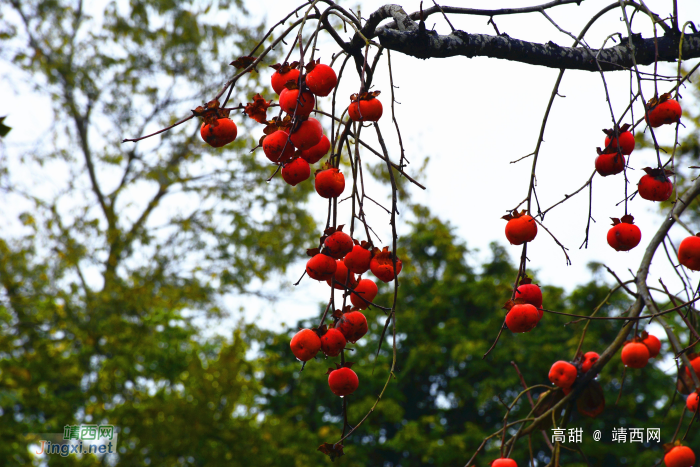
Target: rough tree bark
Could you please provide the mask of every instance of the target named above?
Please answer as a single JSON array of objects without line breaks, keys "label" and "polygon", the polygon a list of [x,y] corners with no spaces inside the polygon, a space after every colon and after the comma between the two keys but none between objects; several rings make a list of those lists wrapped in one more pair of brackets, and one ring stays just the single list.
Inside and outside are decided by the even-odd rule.
[{"label": "rough tree bark", "polygon": [[[351,42],[345,42],[333,33],[337,42],[359,62],[362,57],[361,51],[367,40],[378,39],[379,43],[386,49],[423,59],[459,56],[497,58],[553,68],[592,71],[610,71],[630,69],[634,65],[649,65],[655,61],[672,62],[677,60],[682,39],[682,58],[687,59],[700,57],[700,34],[692,27],[694,33],[682,35],[674,20],[672,28],[664,23],[658,22],[666,34],[657,38],[643,38],[640,33],[632,35],[631,41],[621,36],[619,45],[599,50],[582,46],[572,47],[563,47],[551,41],[545,44],[540,44],[512,38],[504,33],[494,36],[482,34],[472,34],[456,29],[447,35],[440,35],[435,31],[425,29],[425,20],[429,15],[440,11],[438,6],[408,15],[400,5],[384,5],[371,14],[360,33],[356,33]],[[570,3],[579,4],[583,1],[564,0],[533,7],[495,10],[480,10],[445,6],[440,8],[447,14],[460,14],[490,16],[539,12],[544,14],[545,9]],[[625,5],[647,12],[645,7],[632,1],[624,1]],[[621,6],[617,1],[601,10],[602,13]],[[379,23],[390,18],[395,21],[378,28]]]}]

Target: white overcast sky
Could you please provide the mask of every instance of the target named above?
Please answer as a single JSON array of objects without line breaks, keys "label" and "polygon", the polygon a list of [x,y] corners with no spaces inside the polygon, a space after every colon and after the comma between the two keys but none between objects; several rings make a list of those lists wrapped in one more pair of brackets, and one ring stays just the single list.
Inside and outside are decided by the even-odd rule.
[{"label": "white overcast sky", "polygon": [[[533,152],[543,116],[558,70],[494,59],[457,57],[424,61],[394,53],[392,61],[398,106],[397,115],[410,162],[407,172],[414,175],[427,156],[431,160],[422,179],[428,190],[411,187],[414,200],[430,206],[434,213],[449,221],[471,249],[480,251],[470,263],[488,258],[488,244],[494,240],[506,245],[502,216],[526,197],[531,158],[514,165],[509,162]],[[567,267],[561,250],[542,229],[527,250],[531,268],[537,271],[540,284],[558,285],[569,290],[591,279],[586,263],[597,260],[608,265],[624,278],[629,277],[628,268],[636,271],[645,246],[662,219],[650,202],[635,197],[629,207],[642,231],[642,245],[627,253],[613,251],[604,239],[610,226],[609,217],[621,217],[624,208],[614,205],[625,197],[622,175],[594,179],[593,212],[589,249],[579,250],[584,237],[588,207],[587,190],[548,214],[544,223],[568,249],[573,264]],[[584,184],[594,169],[595,148],[604,144],[601,129],[612,127],[600,74],[569,70],[565,75],[559,92],[566,97],[555,101],[544,138],[537,170],[539,202],[546,208]],[[293,323],[300,318],[318,316],[319,303],[327,300],[328,286],[306,279],[273,304],[253,298],[229,297],[226,302],[232,307],[245,307],[244,318],[277,330],[282,322]],[[573,40],[553,27],[540,13],[533,14],[495,17],[499,30],[514,38],[543,43],[550,41],[568,47]],[[10,110],[27,96],[6,88],[0,90],[0,115],[11,114],[5,122],[14,128],[6,141],[11,156],[13,147],[24,147],[42,133],[35,123]],[[567,5],[547,11],[562,29],[577,35],[590,17],[611,2],[586,0],[580,6]],[[629,103],[629,72],[606,73],[614,113],[618,116]],[[586,35],[590,46],[598,49],[609,34],[625,29],[618,9],[605,15]],[[254,16],[276,23],[294,2],[287,0],[259,0],[247,4]],[[486,17],[450,16],[455,27],[471,33],[495,34]],[[380,123],[384,136],[393,134],[389,111],[389,78],[382,65],[374,87],[382,92],[385,113]],[[656,163],[652,151],[635,151],[632,156],[631,192],[642,173],[639,169]],[[391,243],[387,214],[376,208],[370,213],[373,226],[387,246]],[[475,8],[522,7],[524,1],[455,1],[451,5]],[[693,0],[678,1],[681,21],[700,21],[700,2]],[[672,284],[674,275],[659,255],[650,272],[653,283],[662,275]],[[672,12],[672,0],[650,0],[645,3],[664,19]],[[383,1],[338,2],[347,7],[360,6],[363,18],[386,2]],[[441,15],[432,15],[426,23],[444,35],[450,30]],[[339,95],[348,96],[359,87],[358,78],[348,74]],[[337,46],[321,40],[317,56],[327,63]],[[662,143],[672,143],[674,129],[667,125],[655,133]],[[638,15],[634,30],[650,37],[650,22]],[[292,268],[286,280],[287,285],[300,277],[304,264]],[[398,162],[399,148],[389,136],[390,157]],[[325,220],[325,200],[318,199],[312,205]],[[408,13],[418,9],[420,1],[401,2]],[[378,199],[387,200],[388,190],[374,186]],[[50,111],[48,100],[33,96],[34,102]],[[647,82],[643,90],[647,99],[653,95],[653,84]],[[658,70],[665,74],[674,73],[674,67],[663,64]],[[521,247],[506,246],[515,261]],[[679,229],[673,231],[673,237],[680,240],[687,234]],[[341,210],[340,223],[349,223],[348,213]],[[370,153],[364,153],[363,160],[374,162]],[[637,117],[643,111],[639,103],[634,110]]]}]

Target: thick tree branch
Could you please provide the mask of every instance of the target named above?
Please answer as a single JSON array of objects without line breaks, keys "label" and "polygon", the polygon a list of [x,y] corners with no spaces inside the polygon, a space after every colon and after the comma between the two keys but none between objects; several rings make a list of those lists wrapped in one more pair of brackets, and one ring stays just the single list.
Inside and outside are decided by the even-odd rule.
[{"label": "thick tree branch", "polygon": [[[469,34],[463,31],[455,31],[448,35],[439,35],[434,31],[421,32],[414,30],[399,31],[392,29],[382,28],[377,31],[380,44],[389,50],[424,59],[463,56],[470,58],[480,56],[503,59],[558,69],[573,69],[589,71],[600,71],[595,59],[598,50],[579,47],[562,47],[552,42],[545,44],[534,43],[511,38],[506,35],[492,36],[481,34]],[[626,40],[620,45],[600,50],[599,57],[601,71],[612,71],[632,68],[635,57],[638,65],[648,65],[654,63],[656,50],[653,38],[644,39],[639,35],[632,35],[632,41],[635,47],[634,55]],[[666,35],[658,38],[658,61],[674,62],[677,58],[680,41],[680,36]],[[700,33],[686,35],[683,42],[683,59],[700,58]]]}]

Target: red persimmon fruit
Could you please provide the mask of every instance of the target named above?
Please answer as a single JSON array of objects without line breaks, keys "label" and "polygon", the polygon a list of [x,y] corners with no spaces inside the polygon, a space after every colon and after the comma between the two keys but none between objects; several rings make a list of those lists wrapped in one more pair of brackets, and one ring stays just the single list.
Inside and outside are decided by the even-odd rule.
[{"label": "red persimmon fruit", "polygon": [[298,149],[303,150],[307,150],[313,147],[319,143],[323,135],[321,123],[314,118],[311,117],[301,123],[295,132],[290,135],[290,139],[293,145]]},{"label": "red persimmon fruit", "polygon": [[349,270],[357,274],[362,274],[369,270],[372,257],[372,252],[360,245],[354,245],[352,250],[345,256],[344,261]]},{"label": "red persimmon fruit", "polygon": [[654,169],[647,167],[643,169],[646,173],[646,175],[642,176],[638,184],[638,191],[640,196],[644,199],[652,201],[665,201],[669,199],[673,191],[673,185],[664,169]]},{"label": "red persimmon fruit", "polygon": [[627,124],[618,129],[618,137],[616,137],[613,129],[602,131],[606,133],[605,144],[605,148],[603,152],[617,153],[618,146],[623,155],[630,155],[635,147],[635,139],[633,134],[627,130],[630,126]]},{"label": "red persimmon fruit", "polygon": [[281,173],[282,177],[288,185],[294,186],[310,177],[310,168],[308,163],[303,158],[297,158],[283,166]]},{"label": "red persimmon fruit", "polygon": [[293,144],[289,140],[289,135],[288,131],[282,130],[277,130],[263,139],[262,147],[267,158],[272,162],[277,164],[291,161],[295,151]]},{"label": "red persimmon fruit", "polygon": [[375,282],[370,279],[361,279],[358,283],[350,297],[351,302],[353,306],[361,310],[367,309],[369,305],[365,300],[372,302],[378,293],[378,288]]},{"label": "red persimmon fruit", "polygon": [[[336,260],[336,270],[333,276],[326,281],[328,285],[340,290],[344,290],[347,283],[347,287],[352,288],[356,286],[357,282],[355,275],[351,272],[350,273],[342,260]],[[333,278],[336,281],[333,284]]]},{"label": "red persimmon fruit", "polygon": [[505,319],[506,324],[511,331],[515,333],[522,333],[531,331],[536,326],[539,321],[540,317],[538,310],[533,305],[524,303],[513,305],[508,312]]},{"label": "red persimmon fruit", "polygon": [[327,280],[334,275],[337,267],[336,261],[332,258],[324,254],[317,254],[308,260],[306,267],[306,271],[310,278],[320,281]]},{"label": "red persimmon fruit", "polygon": [[535,284],[530,283],[524,284],[520,283],[522,284],[516,289],[515,298],[521,298],[527,303],[531,304],[537,308],[541,308],[543,300],[542,292],[539,286]]},{"label": "red persimmon fruit", "polygon": [[336,230],[336,231],[327,236],[324,241],[324,253],[336,259],[342,259],[352,250],[354,246],[352,238],[347,234],[341,230]]},{"label": "red persimmon fruit", "polygon": [[212,124],[203,123],[200,130],[200,134],[203,140],[212,147],[221,147],[235,140],[237,135],[237,127],[231,119],[227,118],[219,118]]},{"label": "red persimmon fruit", "polygon": [[603,153],[599,154],[595,161],[595,170],[603,177],[620,173],[624,170],[625,164],[625,160],[623,156],[616,152],[614,153]]},{"label": "red persimmon fruit", "polygon": [[[370,262],[370,270],[375,276],[384,282],[389,282],[393,280],[395,276],[394,273],[394,262],[392,253],[389,251],[388,247],[384,247],[381,251],[377,248],[374,249],[372,258]],[[396,258],[396,276],[402,271],[402,263],[400,259]]]},{"label": "red persimmon fruit", "polygon": [[312,68],[307,72],[306,79],[306,83],[310,91],[317,96],[328,96],[337,84],[337,76],[334,70],[330,66],[323,64],[317,63],[312,66],[308,66]]},{"label": "red persimmon fruit", "polygon": [[310,329],[303,329],[294,335],[290,343],[290,347],[295,357],[301,361],[307,361],[312,359],[318,352],[321,347],[321,340],[317,334],[317,333]]},{"label": "red persimmon fruit", "polygon": [[583,360],[581,364],[581,371],[584,373],[588,372],[591,368],[599,359],[599,353],[591,351],[584,354]]},{"label": "red persimmon fruit", "polygon": [[297,81],[299,77],[300,71],[296,69],[285,63],[285,64],[272,67],[277,69],[273,74],[271,78],[271,85],[274,91],[279,95],[285,89],[285,85],[289,80]]},{"label": "red persimmon fruit", "polygon": [[633,224],[633,216],[629,215],[625,215],[621,219],[613,218],[613,226],[608,232],[607,237],[607,241],[610,246],[617,251],[628,251],[637,246],[641,240],[641,232],[639,228]]},{"label": "red persimmon fruit", "polygon": [[642,338],[642,343],[647,346],[648,350],[649,350],[650,358],[656,357],[660,352],[661,347],[661,343],[659,339],[655,336],[647,333],[645,337],[643,333]]},{"label": "red persimmon fruit", "polygon": [[646,366],[650,357],[649,351],[644,343],[632,341],[624,345],[621,352],[622,363],[631,368],[642,368]]},{"label": "red persimmon fruit", "polygon": [[344,191],[345,185],[345,177],[336,167],[316,172],[315,179],[315,190],[322,198],[331,198],[339,196]]},{"label": "red persimmon fruit", "polygon": [[570,388],[575,382],[577,375],[577,368],[572,364],[565,361],[557,361],[552,366],[549,373],[549,379],[552,383],[561,388]]},{"label": "red persimmon fruit", "polygon": [[519,212],[516,210],[511,214],[501,217],[508,221],[505,228],[505,233],[506,237],[512,245],[520,245],[526,242],[532,241],[537,236],[537,223],[530,215],[526,214],[525,210]]},{"label": "red persimmon fruit", "polygon": [[655,128],[665,124],[670,124],[678,122],[681,119],[682,111],[680,104],[676,100],[672,99],[670,94],[664,94],[657,99],[653,97],[647,105],[648,111],[644,118],[650,126]]},{"label": "red persimmon fruit", "polygon": [[[700,377],[700,356],[698,356],[689,361],[696,374]],[[691,377],[690,369],[686,366],[685,371],[689,378],[690,377]]]},{"label": "red persimmon fruit", "polygon": [[309,92],[302,92],[301,97],[299,97],[299,89],[290,89],[284,88],[281,93],[279,100],[279,104],[283,111],[290,115],[294,115],[297,117],[305,117],[311,114],[315,106],[315,97]]},{"label": "red persimmon fruit", "polygon": [[334,328],[329,328],[326,332],[320,339],[321,343],[321,349],[325,355],[331,357],[339,355],[346,345],[346,340],[343,334],[338,330]]},{"label": "red persimmon fruit", "polygon": [[671,448],[664,456],[664,462],[667,467],[692,467],[695,465],[696,457],[693,451],[687,446],[678,445]]},{"label": "red persimmon fruit", "polygon": [[342,396],[346,396],[351,394],[359,387],[359,380],[356,373],[350,368],[346,367],[342,367],[335,370],[329,370],[329,374],[328,383],[331,390],[335,395]]},{"label": "red persimmon fruit", "polygon": [[342,332],[348,342],[355,343],[366,334],[368,330],[368,326],[366,318],[360,311],[352,311],[343,314],[335,327]]},{"label": "red persimmon fruit", "polygon": [[326,135],[322,135],[320,141],[314,146],[306,150],[302,150],[300,156],[310,164],[313,164],[317,162],[327,154],[330,149],[330,142]]},{"label": "red persimmon fruit", "polygon": [[700,239],[697,235],[685,238],[680,244],[678,251],[678,257],[679,263],[689,269],[696,271],[700,270]]},{"label": "red persimmon fruit", "polygon": [[517,463],[512,459],[508,458],[501,458],[495,460],[491,462],[490,467],[517,467]]},{"label": "red persimmon fruit", "polygon": [[382,117],[383,109],[381,102],[375,98],[371,98],[369,99],[363,99],[352,102],[348,108],[348,114],[353,121],[377,121]]}]

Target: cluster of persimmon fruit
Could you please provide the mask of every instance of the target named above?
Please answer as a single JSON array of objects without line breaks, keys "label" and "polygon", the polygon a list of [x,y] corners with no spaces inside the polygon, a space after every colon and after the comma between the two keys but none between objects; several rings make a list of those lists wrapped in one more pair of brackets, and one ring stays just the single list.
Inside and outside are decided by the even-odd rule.
[{"label": "cluster of persimmon fruit", "polygon": [[[504,307],[507,311],[505,322],[508,329],[515,333],[530,332],[543,317],[541,289],[525,275],[516,289],[513,300],[508,300]],[[624,171],[626,164],[625,156],[630,156],[635,147],[635,136],[629,131],[630,125],[626,124],[616,129],[603,129],[606,136],[603,149],[597,148],[598,156],[595,162],[596,171],[602,176],[616,175]],[[599,359],[599,353],[591,351],[579,355],[572,361],[556,361],[549,371],[549,380],[566,394],[571,392],[578,377],[586,374]],[[625,343],[621,351],[621,359],[624,365],[631,368],[642,368],[661,351],[661,341],[655,336],[642,331],[641,336],[636,336]],[[673,185],[668,176],[674,173],[659,167],[654,169],[647,167],[638,184],[638,193],[643,199],[660,202],[668,200],[673,192]],[[653,98],[647,103],[645,119],[649,126],[654,128],[679,122],[682,112],[680,104],[667,93],[657,98]],[[619,219],[613,218],[613,226],[607,233],[607,243],[617,251],[629,251],[641,242],[641,231],[634,223],[634,218],[627,213]],[[520,211],[516,209],[502,218],[506,220],[505,236],[512,245],[520,245],[534,240],[537,234],[537,221],[524,210]],[[700,270],[700,233],[682,240],[678,250],[678,259],[681,264],[693,270]],[[671,445],[665,445],[665,463],[667,467],[692,467],[695,462],[695,454],[691,449],[677,442]],[[697,390],[686,397],[686,408],[694,412],[698,410],[700,396]],[[517,467],[516,461],[508,458],[500,458],[491,462],[491,467]],[[700,375],[700,355],[690,354],[690,363],[696,373]],[[594,417],[604,409],[604,401],[585,413]],[[685,372],[690,379],[690,369],[685,367]]]},{"label": "cluster of persimmon fruit", "polygon": [[[313,60],[302,68],[298,62],[271,65],[275,70],[271,78],[271,86],[279,98],[279,107],[287,116],[280,115],[268,121],[266,111],[273,104],[258,93],[245,108],[245,113],[251,118],[266,125],[259,143],[266,157],[273,163],[281,167],[281,176],[288,185],[294,186],[310,178],[310,165],[318,162],[331,150],[331,144],[319,120],[310,116],[316,111],[317,97],[327,97],[336,87],[338,79],[332,67]],[[202,139],[213,147],[221,147],[235,140],[237,133],[237,126],[228,116],[230,111],[218,108],[218,101],[206,108],[199,108],[203,121],[200,131]],[[382,116],[383,106],[377,97],[381,91],[371,91],[351,95],[347,113],[352,120],[362,122],[377,121]],[[326,163],[315,174],[315,190],[322,198],[333,198],[339,196],[345,189],[345,178],[338,168]]]},{"label": "cluster of persimmon fruit", "polygon": [[[312,359],[321,351],[328,357],[339,356],[348,343],[357,343],[368,331],[367,319],[361,311],[368,308],[378,293],[378,288],[374,280],[360,277],[369,270],[383,282],[391,282],[400,271],[403,263],[386,248],[380,250],[367,241],[358,242],[342,231],[343,225],[326,229],[321,239],[321,248],[306,250],[310,257],[306,265],[306,274],[313,279],[327,282],[330,287],[344,291],[352,304],[332,313],[333,322],[330,326],[324,324],[317,328],[300,330],[290,341],[291,351],[299,361],[306,362]],[[267,121],[267,109],[274,104],[258,93],[244,109],[246,115],[265,126],[257,147],[261,147],[266,157],[281,169],[281,176],[287,184],[294,186],[310,178],[310,165],[318,162],[331,151],[331,143],[319,121],[310,115],[317,111],[317,98],[328,96],[337,87],[338,79],[332,67],[313,60],[303,67],[296,62],[272,65],[271,87],[279,97],[280,114]],[[202,139],[213,147],[221,147],[235,140],[238,128],[229,117],[230,109],[222,109],[216,100],[194,111],[203,121],[200,131]],[[378,96],[380,91],[353,93],[346,111],[351,120],[359,122],[376,122],[382,117],[383,108]],[[327,162],[315,174],[314,186],[318,195],[327,199],[337,198],[345,190],[345,178],[338,168]],[[328,370],[330,390],[336,395],[345,396],[354,392],[360,383],[357,375],[351,368],[353,362],[344,362]]]},{"label": "cluster of persimmon fruit", "polygon": [[[602,177],[618,174],[624,171],[626,164],[625,156],[630,156],[635,147],[635,139],[633,134],[629,131],[630,125],[626,124],[617,129],[603,129],[606,135],[604,149],[597,148],[598,156],[595,161],[596,170]],[[668,200],[673,192],[673,184],[668,177],[674,173],[662,167],[655,168],[647,167],[643,169],[646,174],[642,176],[638,183],[638,193],[641,198],[651,201],[659,202]],[[679,122],[683,111],[678,101],[672,99],[670,94],[666,93],[651,99],[646,105],[645,120],[650,127],[654,128]],[[641,230],[635,225],[633,216],[627,214],[621,218],[612,218],[613,226],[608,232],[607,241],[610,246],[617,251],[628,251],[637,246],[641,240]]]},{"label": "cluster of persimmon fruit", "polygon": [[[636,145],[634,135],[629,131],[630,125],[626,123],[617,129],[603,129],[606,136],[603,149],[597,148],[598,156],[595,161],[596,171],[602,176],[616,175],[624,171],[626,164],[625,156],[630,156]],[[638,184],[638,193],[643,199],[660,202],[668,200],[673,192],[673,184],[668,177],[674,173],[668,169],[647,167],[643,169],[646,174],[642,176]],[[612,218],[613,226],[607,233],[607,243],[617,251],[629,251],[641,242],[641,231],[634,223],[634,217],[627,214],[619,218]],[[679,122],[682,112],[680,104],[667,93],[657,98],[650,99],[646,106],[647,111],[645,118],[649,126],[656,128],[660,126]],[[537,234],[537,224],[535,219],[524,210],[518,213],[517,209],[502,218],[508,221],[505,230],[506,237],[511,244],[518,245],[534,240]],[[697,266],[700,270],[700,252],[699,250]]]},{"label": "cluster of persimmon fruit", "polygon": [[[381,250],[364,241],[358,242],[342,231],[344,226],[335,228],[329,227],[321,238],[322,247],[308,250],[309,259],[306,266],[306,273],[313,279],[326,282],[329,286],[343,291],[353,305],[340,310],[335,310],[332,315],[334,322],[329,326],[323,325],[318,328],[301,330],[291,339],[290,346],[292,352],[298,360],[306,362],[312,359],[321,351],[328,357],[337,357],[348,343],[357,343],[368,331],[367,319],[361,310],[366,310],[372,303],[378,292],[378,287],[372,279],[362,278],[362,274],[369,271],[378,279],[387,283],[392,281],[401,272],[402,262],[385,247]],[[329,378],[328,383],[332,392],[339,396],[345,396],[354,392],[360,384],[357,375],[350,367],[352,362],[346,362],[328,371]]]}]

